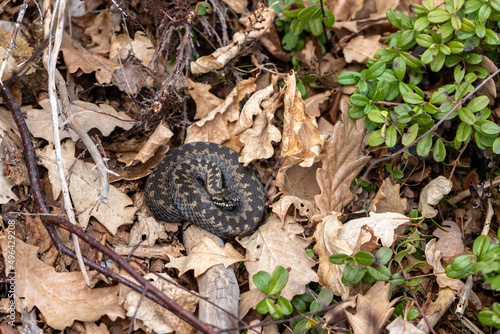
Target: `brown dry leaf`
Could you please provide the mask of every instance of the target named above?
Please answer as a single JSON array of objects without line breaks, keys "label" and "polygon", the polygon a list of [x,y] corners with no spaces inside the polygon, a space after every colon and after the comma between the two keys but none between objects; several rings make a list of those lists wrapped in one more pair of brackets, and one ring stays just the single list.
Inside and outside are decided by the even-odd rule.
[{"label": "brown dry leaf", "polygon": [[384,181],[376,195],[374,199],[371,211],[376,213],[393,212],[397,213],[404,214],[407,206],[407,199],[401,198],[400,193],[400,184],[391,185],[392,184],[389,178],[384,180]]},{"label": "brown dry leaf", "polygon": [[[292,204],[298,212],[299,216],[307,217],[307,219],[311,219],[315,212],[316,208],[313,202],[307,200],[303,200],[298,197],[294,196],[281,196],[279,200],[272,204],[272,210],[281,220],[283,224],[287,213]],[[292,216],[297,217],[293,213]]]},{"label": "brown dry leaf", "polygon": [[197,277],[202,274],[210,268],[218,264],[223,264],[225,268],[237,262],[246,261],[245,257],[235,250],[230,243],[226,243],[222,249],[215,241],[207,236],[204,236],[200,243],[193,247],[188,256],[186,256],[175,258],[169,255],[170,263],[164,265],[168,268],[175,268],[179,270],[179,276],[181,276],[189,270],[194,270],[194,276]]},{"label": "brown dry leaf", "polygon": [[[119,302],[118,293],[118,286],[94,289],[87,286],[81,272],[71,272],[59,273],[52,267],[37,258],[38,247],[28,245],[16,238],[15,266],[16,278],[16,310],[21,313],[21,305],[26,306],[30,312],[35,305],[42,314],[48,326],[58,330],[63,330],[67,327],[72,325],[75,320],[84,321],[98,321],[104,314],[114,321],[117,317],[125,318],[125,313]],[[8,242],[6,237],[0,237],[0,244],[4,257],[7,261]],[[97,272],[88,272],[90,277]],[[20,298],[24,298],[21,304]]]},{"label": "brown dry leaf", "polygon": [[69,73],[75,73],[80,70],[86,74],[93,72],[95,73],[98,84],[109,84],[112,82],[113,72],[121,67],[119,64],[101,56],[88,53],[78,42],[72,40],[70,36],[66,33],[63,33],[63,37],[61,46],[61,50],[63,53],[63,57]]},{"label": "brown dry leaf", "polygon": [[370,160],[370,156],[364,156],[362,151],[365,145],[363,141],[365,133],[363,124],[363,120],[354,120],[349,117],[348,112],[349,106],[346,98],[341,100],[342,119],[336,123],[330,138],[323,144],[323,151],[325,155],[322,160],[322,168],[318,169],[316,173],[316,177],[321,191],[320,195],[315,196],[315,202],[324,217],[333,211],[340,212],[355,196],[350,190],[351,183],[365,165]]},{"label": "brown dry leaf", "polygon": [[421,192],[419,202],[418,210],[422,210],[422,215],[427,218],[434,218],[438,214],[438,210],[435,209],[431,206],[438,204],[444,196],[450,192],[452,188],[452,182],[443,176],[439,176],[427,184]]},{"label": "brown dry leaf", "polygon": [[329,90],[322,93],[316,94],[307,98],[304,102],[305,102],[305,109],[308,115],[316,117],[320,117],[321,115],[320,105],[321,105],[326,102],[328,102],[332,92],[333,91]]},{"label": "brown dry leaf", "polygon": [[[137,292],[132,290],[124,285],[120,285],[121,289],[120,295],[120,299],[125,301],[123,305],[127,312],[127,316],[130,318],[134,317],[140,320],[141,324],[136,324],[134,330],[141,326],[146,332],[163,333],[171,333],[175,331],[176,334],[181,334],[194,333],[194,329],[190,325],[183,321],[173,313],[160,306],[156,303],[142,296]],[[182,288],[172,284],[172,279],[165,273],[148,274],[143,277],[161,291],[168,298],[172,300],[189,312],[194,313],[199,299],[193,294],[186,291]],[[161,275],[164,279],[157,276]]]},{"label": "brown dry leaf", "polygon": [[440,251],[443,257],[443,261],[444,261],[446,265],[450,264],[453,259],[457,256],[465,253],[465,248],[464,243],[462,239],[462,232],[459,226],[455,222],[446,220],[441,223],[444,228],[448,227],[447,232],[440,229],[434,230],[433,235],[439,238],[436,244],[436,250]]},{"label": "brown dry leaf", "polygon": [[174,134],[169,128],[167,124],[162,120],[153,133],[141,149],[133,159],[132,161],[139,161],[142,163],[146,163],[155,153],[160,146],[167,144],[169,140]]},{"label": "brown dry leaf", "polygon": [[459,292],[464,288],[464,284],[461,280],[457,279],[450,278],[446,275],[445,270],[441,262],[442,255],[440,251],[436,249],[437,239],[434,238],[429,241],[426,246],[425,251],[426,262],[433,267],[433,271],[436,277],[436,281],[440,288],[448,287],[452,289],[457,292]]},{"label": "brown dry leaf", "polygon": [[390,284],[382,281],[378,281],[373,285],[365,295],[357,294],[357,300],[356,315],[346,311],[349,322],[353,329],[355,334],[376,334],[381,332],[389,318],[392,314],[394,310],[393,306],[401,297],[395,299],[391,301],[389,299],[389,294]]},{"label": "brown dry leaf", "polygon": [[90,44],[86,46],[86,50],[90,53],[104,55],[108,54],[108,52],[112,51],[111,52],[115,51],[110,47],[110,37],[115,35],[115,32],[120,30],[120,17],[115,15],[112,11],[103,11],[96,15],[93,23],[89,25],[87,29],[85,29],[84,33],[90,36],[92,40]]},{"label": "brown dry leaf", "polygon": [[167,235],[162,225],[156,221],[154,217],[143,212],[137,212],[137,221],[132,227],[129,238],[128,243],[129,246],[132,246],[140,244],[142,245],[153,246],[157,239],[166,239]]},{"label": "brown dry leaf", "polygon": [[[134,126],[134,121],[125,112],[118,112],[112,107],[105,104],[97,105],[92,103],[81,101],[72,101],[70,104],[75,121],[79,124],[83,131],[87,132],[93,129],[97,129],[105,136],[109,136],[114,129],[118,127],[128,130]],[[35,109],[31,107],[23,107],[22,110],[27,113],[27,117],[26,122],[30,131],[34,137],[46,139],[50,143],[54,143],[53,135],[50,100],[46,99],[39,102],[40,106],[44,109]],[[59,133],[60,139],[71,138],[74,142],[79,139],[77,134],[71,130],[60,129]],[[61,117],[58,124],[62,124]]]},{"label": "brown dry leaf", "polygon": [[247,0],[222,0],[222,1],[238,14],[242,14],[245,10],[247,8],[248,2]]},{"label": "brown dry leaf", "polygon": [[[13,76],[17,69],[18,64],[16,60],[12,56],[7,59],[4,71],[2,74],[1,81],[4,82],[8,80]],[[0,57],[3,61],[6,51],[6,49],[5,48],[0,46]]]},{"label": "brown dry leaf", "polygon": [[286,86],[284,98],[284,113],[281,158],[289,158],[283,164],[282,168],[286,169],[298,163],[303,167],[311,167],[321,150],[322,139],[317,125],[316,118],[306,113],[305,108],[305,104],[296,85],[295,72],[284,78]]},{"label": "brown dry leaf", "polygon": [[345,61],[348,63],[356,62],[365,64],[367,60],[372,59],[376,52],[381,49],[382,45],[379,41],[381,37],[380,35],[369,36],[371,37],[358,36],[352,39],[344,48]]},{"label": "brown dry leaf", "polygon": [[330,262],[329,257],[334,254],[343,253],[349,255],[354,254],[352,249],[347,241],[339,238],[337,236],[342,227],[342,223],[338,220],[336,213],[322,218],[324,219],[317,225],[313,238],[317,241],[313,249],[318,256],[318,271],[319,281],[321,285],[330,287],[335,295],[341,296],[344,300],[349,298],[350,287],[345,285],[341,282],[345,265],[336,265]]},{"label": "brown dry leaf", "polygon": [[[283,226],[280,219],[274,215],[270,215],[255,233],[238,241],[247,250],[246,257],[248,261],[245,265],[251,277],[259,271],[265,271],[271,274],[276,267],[281,265],[289,271],[289,279],[287,284],[280,295],[290,300],[293,296],[303,294],[308,283],[318,281],[318,276],[312,268],[316,263],[306,255],[305,249],[309,246],[310,242],[296,235],[303,232],[303,227],[288,216],[286,224],[287,225]],[[250,289],[255,289],[256,287],[252,280],[249,280]]]},{"label": "brown dry leaf", "polygon": [[244,146],[240,154],[239,162],[247,165],[254,160],[261,159],[269,159],[274,153],[274,149],[272,143],[278,143],[281,139],[281,133],[279,129],[273,125],[274,114],[280,103],[281,94],[279,93],[269,96],[273,92],[274,88],[275,80],[267,87],[254,93],[249,99],[242,109],[241,115],[233,131],[236,136],[241,132],[240,137],[240,141]]},{"label": "brown dry leaf", "polygon": [[[111,185],[109,187],[109,201],[105,204],[100,202],[100,180],[98,171],[94,168],[94,164],[89,163],[78,160],[74,157],[75,151],[75,145],[72,141],[68,140],[62,144],[62,151],[64,162],[65,174],[70,175],[69,182],[69,191],[73,201],[76,210],[79,224],[85,229],[91,216],[95,217],[100,223],[106,227],[111,234],[115,235],[119,226],[133,223],[136,208],[132,206],[133,202],[128,196],[117,188]],[[59,196],[61,189],[55,159],[55,153],[52,145],[48,145],[44,148],[37,151],[37,156],[42,160],[42,165],[48,169],[50,181],[53,187],[54,200]]]},{"label": "brown dry leaf", "polygon": [[293,166],[287,170],[279,169],[276,178],[276,186],[279,187],[284,196],[296,196],[303,200],[314,201],[315,196],[320,193],[320,189],[316,180],[316,170],[320,167],[320,163],[317,163],[312,166],[304,168],[298,165]]},{"label": "brown dry leaf", "polygon": [[254,288],[250,290],[240,294],[240,299],[238,313],[240,319],[244,319],[242,318],[247,314],[250,309],[255,309],[256,305],[263,299],[266,298],[266,295],[258,289]]},{"label": "brown dry leaf", "polygon": [[409,218],[404,215],[397,213],[386,212],[381,214],[370,212],[369,217],[361,218],[352,220],[344,224],[343,229],[339,232],[338,237],[347,241],[354,250],[356,247],[357,241],[363,227],[366,226],[373,230],[374,236],[378,239],[380,239],[382,245],[388,247],[392,245],[396,236],[395,229],[401,225],[410,222]]},{"label": "brown dry leaf", "polygon": [[[495,103],[495,99],[497,96],[497,91],[495,83],[491,80],[488,80],[483,87],[481,91],[482,95],[484,95],[488,96],[490,100],[490,104],[494,104]],[[495,63],[491,59],[484,55],[481,55],[482,58],[482,62],[478,65],[480,66],[488,71],[489,74],[491,74],[498,70],[498,68]]]},{"label": "brown dry leaf", "polygon": [[354,297],[355,298],[350,298],[340,303],[336,304],[334,308],[327,312],[323,317],[324,318],[326,323],[330,325],[334,325],[339,324],[345,320],[346,318],[346,311],[344,311],[348,308],[355,308],[356,306],[356,298]]},{"label": "brown dry leaf", "polygon": [[[224,66],[240,52],[240,48],[246,41],[255,39],[262,35],[266,29],[271,23],[274,18],[275,14],[274,10],[271,10],[267,8],[258,8],[256,14],[253,13],[252,22],[258,22],[253,25],[245,32],[238,32],[233,35],[233,42],[226,46],[218,49],[210,55],[198,58],[198,59],[190,64],[191,72],[195,74],[207,73],[211,71],[223,68]],[[257,20],[255,15],[261,15],[261,20]]]},{"label": "brown dry leaf", "polygon": [[389,324],[386,328],[388,330],[389,334],[424,334],[425,332],[419,329],[414,325],[410,322],[405,320],[400,316],[397,318]]},{"label": "brown dry leaf", "polygon": [[[255,91],[256,87],[254,77],[240,82],[235,87],[222,103],[217,104],[216,108],[211,110],[205,115],[206,110],[197,112],[197,117],[204,115],[202,119],[188,127],[185,143],[200,141],[206,141],[221,144],[231,138],[231,133],[229,124],[238,120],[240,115],[240,108],[239,103],[246,95]],[[200,93],[200,90],[195,90],[197,96],[195,100],[197,104],[197,109],[204,104],[203,97]],[[208,87],[204,87],[208,93]],[[196,86],[200,89],[200,85]]]}]

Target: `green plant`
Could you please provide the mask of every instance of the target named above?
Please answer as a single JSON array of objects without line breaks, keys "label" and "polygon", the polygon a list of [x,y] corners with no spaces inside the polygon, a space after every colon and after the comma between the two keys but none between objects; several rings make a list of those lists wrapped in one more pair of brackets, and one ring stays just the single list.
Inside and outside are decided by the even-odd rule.
[{"label": "green plant", "polygon": [[287,270],[283,266],[279,266],[273,271],[272,275],[261,270],[252,277],[253,281],[257,288],[268,296],[257,304],[256,309],[260,314],[265,314],[269,313],[275,320],[281,319],[286,315],[291,315],[293,308],[289,300],[280,296],[282,290],[287,284],[289,275]]},{"label": "green plant", "polygon": [[395,167],[394,168],[392,167],[388,164],[386,164],[386,169],[387,173],[391,174],[394,179],[402,179],[404,176],[403,172],[399,169]]},{"label": "green plant", "polygon": [[[346,264],[343,273],[342,283],[347,286],[356,284],[363,280],[363,282],[370,284],[376,281],[387,281],[394,285],[404,285],[410,287],[418,285],[423,279],[416,279],[409,281],[405,280],[404,276],[400,273],[391,274],[390,266],[390,262],[393,258],[393,251],[387,247],[380,247],[374,255],[368,252],[364,251],[357,252],[353,257],[346,254],[335,254],[329,257],[331,262],[338,265]],[[394,256],[394,260],[400,262],[405,255],[411,252],[414,247],[409,243],[405,243],[401,250]],[[404,268],[405,271],[416,265],[424,265],[424,262],[421,261]]]},{"label": "green plant", "polygon": [[[473,140],[481,150],[491,149],[496,154],[500,153],[500,126],[488,119],[492,111],[488,109],[489,97],[479,95],[465,105],[464,97],[473,91],[478,79],[486,79],[488,71],[479,65],[486,57],[494,61],[500,59],[500,39],[498,35],[500,19],[500,0],[456,0],[444,2],[444,8],[434,8],[433,0],[424,0],[421,5],[414,4],[410,7],[417,17],[409,17],[400,12],[389,9],[386,14],[389,22],[399,30],[388,38],[387,47],[378,51],[374,58],[366,63],[367,68],[360,72],[345,71],[338,78],[338,82],[345,85],[358,85],[350,100],[353,105],[349,112],[351,117],[357,119],[365,117],[365,128],[373,132],[367,141],[372,147],[384,144],[393,148],[399,141],[405,148],[418,139],[415,153],[425,158],[431,151],[435,161],[440,162],[445,159],[447,149],[457,149]],[[436,131],[429,131],[444,118],[455,121],[456,128],[454,138],[447,139],[436,135]],[[428,97],[422,89],[432,81],[440,81],[439,85],[431,86],[432,92]]]},{"label": "green plant", "polygon": [[325,43],[330,36],[325,36],[325,27],[330,27],[334,24],[335,20],[333,13],[320,2],[321,0],[312,0],[306,5],[303,0],[269,0],[269,6],[274,9],[277,16],[275,24],[278,31],[283,31],[282,45],[284,50],[288,51],[292,51],[292,62],[294,66],[298,66],[298,61],[294,56],[294,52],[302,49],[311,35],[316,37],[321,48],[323,54],[326,53]]},{"label": "green plant", "polygon": [[294,307],[298,312],[303,313],[308,312],[313,313],[313,315],[292,320],[290,324],[294,333],[305,333],[309,331],[313,334],[322,333],[329,333],[325,328],[319,328],[317,325],[325,322],[322,315],[319,311],[332,303],[334,297],[333,292],[330,288],[324,287],[315,292],[309,289],[303,295],[294,296],[291,302]]},{"label": "green plant", "polygon": [[[480,277],[483,282],[483,287],[500,292],[500,244],[491,243],[491,238],[486,235],[481,235],[473,242],[472,254],[466,254],[456,257],[451,264],[446,267],[445,271],[448,277],[460,279],[465,278],[473,274]],[[492,310],[484,309],[478,313],[478,318],[482,324],[500,329],[500,303],[493,303]],[[497,237],[500,238],[500,228],[497,232]]]}]

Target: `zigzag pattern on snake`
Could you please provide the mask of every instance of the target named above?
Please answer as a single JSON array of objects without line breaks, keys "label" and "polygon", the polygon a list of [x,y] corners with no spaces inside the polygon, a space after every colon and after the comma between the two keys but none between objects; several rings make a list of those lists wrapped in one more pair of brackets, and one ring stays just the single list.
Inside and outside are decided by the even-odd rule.
[{"label": "zigzag pattern on snake", "polygon": [[263,186],[254,167],[245,167],[238,162],[239,154],[233,150],[218,144],[206,142],[192,142],[184,145],[174,150],[153,170],[146,183],[145,192],[146,203],[152,213],[162,220],[169,221],[189,221],[225,240],[229,240],[247,235],[257,229],[263,216],[265,208],[265,196]]}]

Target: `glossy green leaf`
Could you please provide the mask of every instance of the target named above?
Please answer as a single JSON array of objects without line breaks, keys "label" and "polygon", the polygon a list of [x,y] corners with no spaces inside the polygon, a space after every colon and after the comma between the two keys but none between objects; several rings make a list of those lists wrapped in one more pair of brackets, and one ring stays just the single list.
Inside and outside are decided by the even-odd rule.
[{"label": "glossy green leaf", "polygon": [[389,269],[385,266],[379,266],[378,268],[368,267],[366,267],[368,274],[378,281],[386,281],[390,279],[391,273]]},{"label": "glossy green leaf", "polygon": [[421,104],[424,102],[423,98],[419,95],[415,93],[411,92],[404,93],[403,100],[407,103],[417,105]]},{"label": "glossy green leaf", "polygon": [[447,21],[449,22],[446,22],[440,26],[437,32],[439,33],[442,38],[447,38],[452,35],[455,31],[451,22],[452,21]]},{"label": "glossy green leaf", "polygon": [[430,63],[430,67],[433,72],[439,72],[442,68],[444,64],[446,57],[445,53],[439,52]]},{"label": "glossy green leaf", "polygon": [[463,122],[469,125],[470,125],[474,124],[476,120],[475,116],[469,108],[463,107],[458,112],[459,117],[461,120]]},{"label": "glossy green leaf", "polygon": [[403,57],[400,56],[400,57],[395,58],[393,62],[393,67],[394,73],[397,79],[402,81],[406,73],[406,63]]},{"label": "glossy green leaf", "polygon": [[375,89],[375,93],[373,97],[373,101],[381,101],[385,100],[389,92],[390,86],[387,80],[383,79],[379,81]]},{"label": "glossy green leaf", "polygon": [[367,116],[372,122],[377,123],[385,123],[386,119],[382,114],[380,110],[376,109],[372,109],[368,114]]},{"label": "glossy green leaf", "polygon": [[500,126],[490,121],[485,121],[480,127],[482,132],[488,135],[495,136],[497,136],[499,133],[500,135]]},{"label": "glossy green leaf", "polygon": [[294,19],[291,24],[290,29],[294,35],[295,35],[299,36],[302,32],[304,28],[305,24],[305,22],[301,20],[297,19]]},{"label": "glossy green leaf", "polygon": [[327,8],[325,8],[325,12],[326,16],[324,17],[323,21],[325,25],[325,26],[330,27],[335,23],[335,18],[332,12]]},{"label": "glossy green leaf", "polygon": [[451,18],[451,23],[454,29],[458,31],[459,29],[460,31],[462,27],[462,23],[459,17],[455,15],[454,14]]},{"label": "glossy green leaf", "polygon": [[402,139],[402,143],[405,147],[412,143],[417,137],[418,135],[419,126],[418,124],[414,124],[408,128],[407,132],[403,135]]},{"label": "glossy green leaf", "polygon": [[382,144],[383,142],[384,144],[384,137],[383,139],[381,135],[381,131],[380,129],[375,131],[369,136],[368,140],[368,144],[371,146],[377,146]]},{"label": "glossy green leaf", "polygon": [[348,255],[344,254],[333,254],[335,255],[331,255],[330,258],[329,257],[331,263],[339,265],[344,264],[345,262],[349,257]]},{"label": "glossy green leaf", "polygon": [[269,283],[271,276],[268,272],[260,271],[251,277],[256,287],[261,291],[266,294],[269,294]]},{"label": "glossy green leaf", "polygon": [[498,139],[497,137],[493,143],[492,148],[492,149],[495,154],[500,154],[500,137]]},{"label": "glossy green leaf", "polygon": [[382,62],[376,62],[376,63],[371,66],[371,67],[367,69],[365,76],[365,78],[371,80],[371,79],[375,79],[381,75],[385,70],[386,68],[386,64]]},{"label": "glossy green leaf", "polygon": [[375,261],[375,257],[371,253],[364,251],[359,251],[361,252],[357,252],[354,256],[354,259],[359,263],[363,265],[369,266],[373,264]]},{"label": "glossy green leaf", "polygon": [[256,305],[256,311],[261,314],[265,314],[270,313],[268,305],[270,305],[272,310],[273,309],[274,309],[273,303],[271,299],[267,298],[266,298],[262,300]]},{"label": "glossy green leaf", "polygon": [[435,143],[433,150],[433,159],[437,162],[443,162],[446,156],[446,152],[445,147],[441,139],[439,138],[438,138]]},{"label": "glossy green leaf", "polygon": [[479,10],[478,14],[478,18],[480,22],[484,22],[488,19],[491,14],[491,7],[487,4],[483,4]]},{"label": "glossy green leaf", "polygon": [[308,21],[310,26],[311,32],[314,36],[321,36],[319,35],[323,34],[323,21],[321,17],[319,18],[313,19]]},{"label": "glossy green leaf", "polygon": [[456,133],[456,139],[461,142],[462,142],[468,139],[472,131],[472,130],[471,126],[467,124],[462,122],[459,126]]},{"label": "glossy green leaf", "polygon": [[489,103],[490,102],[488,97],[483,95],[482,95],[475,98],[471,101],[469,103],[467,106],[468,109],[475,113],[480,111],[487,107]]},{"label": "glossy green leaf", "polygon": [[462,21],[462,31],[467,32],[471,32],[475,31],[475,26],[474,22],[467,18],[463,18]]},{"label": "glossy green leaf", "polygon": [[390,148],[394,147],[396,145],[397,141],[397,128],[392,125],[390,126],[389,126],[386,132],[385,144]]},{"label": "glossy green leaf", "polygon": [[461,43],[457,41],[451,41],[447,43],[447,44],[450,49],[451,53],[456,54],[463,52],[464,48],[464,45]]},{"label": "glossy green leaf", "polygon": [[361,76],[358,72],[350,71],[345,71],[340,74],[337,78],[337,80],[340,84],[352,86],[357,84],[361,77]]},{"label": "glossy green leaf", "polygon": [[429,26],[430,22],[427,17],[428,16],[424,16],[417,19],[414,24],[414,29],[419,32],[423,30]]},{"label": "glossy green leaf", "polygon": [[315,6],[310,6],[300,10],[300,11],[297,16],[297,18],[304,21],[312,18],[312,16],[317,12],[315,11],[321,10],[319,7]]},{"label": "glossy green leaf", "polygon": [[422,157],[426,157],[429,153],[431,149],[432,145],[432,134],[428,134],[417,143],[416,150],[418,155]]},{"label": "glossy green leaf", "polygon": [[427,16],[429,21],[433,23],[442,23],[450,19],[451,18],[451,14],[443,9],[441,8],[435,8],[429,12],[428,16]]},{"label": "glossy green leaf", "polygon": [[498,45],[500,42],[500,38],[496,32],[488,28],[486,30],[486,35],[484,41],[486,44],[491,45]]},{"label": "glossy green leaf", "polygon": [[279,307],[282,314],[285,315],[289,315],[292,313],[293,309],[293,308],[289,300],[283,297],[279,297],[277,302],[277,306]]},{"label": "glossy green leaf", "polygon": [[360,94],[352,94],[350,98],[350,102],[354,105],[363,107],[369,103],[369,99],[365,96]]},{"label": "glossy green leaf", "polygon": [[417,44],[418,44],[423,47],[429,49],[435,42],[431,35],[425,34],[419,34],[418,36],[417,34],[416,40]]},{"label": "glossy green leaf", "polygon": [[288,281],[289,275],[289,273],[287,269],[286,269],[282,266],[278,266],[274,271],[271,276],[269,281],[268,290],[268,294],[271,295],[278,296],[281,292],[281,291],[286,285]]}]

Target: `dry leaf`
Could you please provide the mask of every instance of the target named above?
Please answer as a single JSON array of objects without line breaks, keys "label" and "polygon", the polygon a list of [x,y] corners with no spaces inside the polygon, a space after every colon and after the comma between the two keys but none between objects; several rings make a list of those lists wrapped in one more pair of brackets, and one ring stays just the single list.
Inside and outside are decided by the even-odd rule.
[{"label": "dry leaf", "polygon": [[222,249],[215,241],[207,236],[204,236],[201,242],[192,248],[188,256],[186,256],[175,258],[169,255],[170,263],[164,265],[168,268],[175,268],[179,270],[179,276],[181,276],[189,270],[194,270],[194,276],[197,277],[202,274],[210,268],[218,264],[223,264],[225,268],[226,268],[235,263],[239,262],[246,261],[245,257],[235,250],[230,243],[226,243]]},{"label": "dry leaf", "polygon": [[157,239],[166,239],[167,235],[162,225],[163,224],[158,223],[154,217],[143,212],[137,212],[137,221],[132,227],[130,232],[130,236],[128,242],[128,246],[134,246],[140,244],[144,246],[153,246]]},{"label": "dry leaf", "polygon": [[382,45],[379,41],[381,37],[380,35],[374,35],[367,38],[363,36],[358,36],[352,39],[344,48],[344,54],[346,63],[356,62],[365,64],[367,60],[372,59],[376,52],[381,49]]},{"label": "dry leaf", "polygon": [[[231,132],[229,128],[229,123],[238,121],[240,113],[240,108],[239,103],[246,95],[255,91],[256,87],[254,77],[240,82],[235,87],[222,103],[218,104],[216,108],[211,110],[205,116],[205,112],[196,112],[198,117],[204,115],[202,119],[188,127],[185,143],[200,141],[206,141],[221,144],[231,138]],[[203,103],[203,97],[201,96],[197,101],[197,110]]]},{"label": "dry leaf", "polygon": [[61,50],[63,54],[64,61],[68,69],[68,73],[74,73],[80,70],[86,74],[93,72],[95,72],[97,81],[100,84],[111,84],[113,77],[113,72],[121,67],[119,64],[101,56],[91,54],[87,51],[77,42],[72,40],[70,36],[66,33],[63,33],[63,37],[61,46]]},{"label": "dry leaf", "polygon": [[222,0],[222,1],[238,14],[242,14],[245,11],[248,4],[248,1],[246,0]]},{"label": "dry leaf", "polygon": [[[119,226],[133,223],[136,208],[132,206],[133,202],[127,195],[112,185],[109,186],[109,201],[105,204],[100,202],[100,180],[98,171],[93,164],[74,159],[75,145],[72,141],[68,140],[62,144],[62,151],[64,162],[64,166],[66,175],[70,174],[69,183],[69,189],[78,217],[79,224],[85,229],[91,216],[95,217],[100,223],[106,227],[111,234],[115,235]],[[49,178],[53,188],[54,200],[59,196],[61,189],[55,159],[55,152],[51,145],[47,145],[44,149],[37,150],[37,155],[42,160],[42,165],[49,170]]]},{"label": "dry leaf", "polygon": [[329,101],[329,98],[332,92],[333,91],[329,90],[322,93],[316,94],[307,98],[305,101],[305,109],[308,115],[316,117],[320,117],[321,115],[320,105],[324,104],[324,103]]},{"label": "dry leaf", "polygon": [[5,133],[0,127],[0,204],[5,204],[12,200],[17,201],[18,199],[17,195],[10,189],[14,186],[10,184],[10,182],[5,177],[4,172],[5,168],[4,163],[5,159],[4,152],[5,140],[2,138],[7,135]]},{"label": "dry leaf", "polygon": [[[131,318],[134,317],[142,321],[145,328],[146,332],[163,333],[171,333],[175,331],[176,334],[181,334],[194,333],[194,329],[190,325],[183,321],[176,315],[150,300],[141,296],[141,294],[126,287],[120,284],[121,288],[120,298],[125,300],[123,305],[127,311],[127,316]],[[194,313],[199,299],[193,294],[188,292],[172,283],[173,280],[165,273],[158,274],[148,274],[143,277],[161,291],[168,298],[172,300],[189,312]],[[161,275],[164,279],[160,278]]]},{"label": "dry leaf", "polygon": [[320,153],[322,141],[317,124],[316,118],[306,113],[305,108],[305,104],[296,85],[295,72],[284,78],[286,85],[284,100],[284,113],[281,158],[289,158],[284,163],[282,168],[286,169],[298,163],[303,167],[309,167],[313,164],[315,159]]},{"label": "dry leaf", "polygon": [[389,299],[389,294],[390,284],[382,281],[377,281],[369,290],[365,295],[357,294],[357,300],[356,315],[346,311],[349,322],[353,329],[355,334],[376,334],[381,332],[389,318],[392,314],[394,310],[393,306],[401,297],[395,299],[391,301]]},{"label": "dry leaf", "polygon": [[384,180],[384,181],[376,195],[374,199],[371,211],[376,213],[393,212],[397,213],[404,214],[407,206],[407,199],[401,198],[400,193],[400,184],[391,185],[392,184],[389,178]]},{"label": "dry leaf", "polygon": [[319,167],[321,163],[317,163],[312,166],[304,168],[298,165],[293,166],[287,170],[279,169],[276,178],[276,186],[280,189],[284,196],[296,196],[303,200],[314,201],[315,196],[320,193],[320,189],[316,180],[316,171]]},{"label": "dry leaf", "polygon": [[404,320],[400,315],[385,328],[388,330],[389,334],[424,334],[425,332],[419,329],[414,325],[411,322]]},{"label": "dry leaf", "polygon": [[429,241],[426,246],[425,251],[425,255],[427,263],[433,267],[433,271],[436,277],[436,281],[440,288],[448,287],[452,289],[457,292],[459,292],[464,288],[464,284],[461,280],[457,279],[450,278],[446,275],[445,270],[441,262],[442,255],[440,251],[436,249],[436,245],[437,239],[434,238]]},{"label": "dry leaf", "polygon": [[[292,204],[298,212],[299,215],[311,219],[313,215],[315,210],[315,206],[313,202],[305,200],[301,200],[299,197],[293,196],[281,196],[279,200],[272,204],[272,210],[281,220],[283,224],[287,213]],[[292,214],[293,217],[297,218],[295,214]]]},{"label": "dry leaf", "polygon": [[373,230],[374,236],[380,239],[382,245],[388,247],[392,245],[396,237],[394,230],[399,226],[406,223],[409,223],[409,218],[404,215],[397,213],[391,213],[389,212],[381,214],[370,212],[369,217],[361,218],[352,220],[344,224],[343,229],[339,232],[338,237],[347,241],[354,250],[363,226],[367,226]]},{"label": "dry leaf", "polygon": [[153,157],[158,148],[163,145],[167,144],[169,140],[174,134],[169,128],[167,124],[162,120],[160,123],[144,145],[134,158],[132,161],[136,160],[145,163],[152,157]]},{"label": "dry leaf", "polygon": [[346,99],[341,99],[342,120],[336,123],[330,138],[324,143],[323,150],[326,153],[322,160],[322,168],[318,169],[316,173],[317,180],[322,194],[315,196],[315,201],[323,216],[329,215],[332,211],[339,212],[354,198],[354,194],[350,190],[350,186],[352,182],[365,165],[370,160],[370,156],[364,156],[362,151],[365,145],[363,141],[365,133],[363,124],[363,120],[354,120],[349,117],[348,112],[349,107]]},{"label": "dry leaf", "polygon": [[441,223],[442,227],[448,227],[447,232],[440,229],[434,229],[433,235],[439,238],[436,244],[436,249],[442,254],[445,265],[450,264],[452,260],[456,257],[460,255],[465,254],[465,248],[464,243],[462,239],[462,232],[459,226],[455,222],[446,220]]},{"label": "dry leaf", "polygon": [[[233,42],[226,46],[218,49],[210,55],[198,58],[198,59],[190,64],[191,72],[195,74],[207,73],[214,70],[220,69],[224,66],[239,53],[242,45],[249,40],[253,40],[263,34],[265,30],[271,23],[275,15],[274,10],[270,10],[267,8],[258,8],[256,14],[252,14],[252,21],[256,23],[245,32],[238,32],[233,35]],[[256,16],[262,15],[261,20],[257,21]]]},{"label": "dry leaf", "polygon": [[[106,104],[96,105],[92,103],[81,101],[72,101],[70,104],[74,118],[83,131],[87,132],[93,129],[97,129],[105,136],[109,136],[114,129],[118,127],[128,130],[134,126],[134,122],[125,112],[118,112],[112,107]],[[35,109],[31,107],[23,107],[22,110],[27,113],[27,117],[26,122],[31,133],[34,137],[43,138],[52,143],[54,142],[53,135],[50,100],[46,99],[39,102],[43,109]],[[78,135],[71,130],[68,131],[63,128],[59,130],[60,139],[71,138],[74,142],[79,139]],[[59,124],[63,123],[59,117]]]},{"label": "dry leaf", "polygon": [[[26,306],[30,312],[35,305],[42,314],[48,326],[58,330],[63,330],[67,327],[72,325],[75,320],[84,321],[98,321],[104,314],[114,321],[117,317],[125,318],[125,312],[119,303],[118,292],[119,286],[94,289],[87,286],[81,272],[71,272],[59,273],[51,266],[47,265],[37,258],[38,247],[28,245],[16,238],[15,266],[16,278],[16,310],[21,313],[21,305]],[[8,246],[7,237],[0,237],[0,244],[6,261]],[[89,272],[89,275],[93,275],[97,272]],[[19,298],[24,298],[22,304]]]},{"label": "dry leaf", "polygon": [[431,206],[438,204],[444,196],[450,192],[452,188],[452,182],[443,176],[439,176],[427,184],[421,192],[420,196],[419,205],[418,209],[422,211],[422,215],[427,218],[434,218],[439,212],[435,209]]},{"label": "dry leaf", "polygon": [[[90,24],[87,29],[83,32],[88,35],[92,38],[92,42],[86,46],[86,50],[90,53],[104,55],[108,54],[110,51],[110,37],[115,35],[115,32],[120,30],[120,17],[115,15],[110,11],[103,11],[95,16],[93,24]],[[112,47],[111,52],[114,51]]]},{"label": "dry leaf", "polygon": [[330,287],[335,295],[341,296],[344,300],[349,298],[350,287],[345,285],[341,282],[345,265],[336,265],[330,262],[330,256],[336,254],[343,253],[348,255],[352,255],[353,251],[348,242],[337,237],[338,233],[342,228],[342,224],[338,219],[336,213],[322,218],[324,219],[317,225],[313,238],[317,241],[313,249],[318,256],[318,272],[319,281],[321,285]]},{"label": "dry leaf", "polygon": [[[290,300],[294,295],[304,294],[306,285],[312,281],[318,281],[318,277],[312,268],[316,263],[305,254],[305,249],[309,246],[310,242],[296,235],[303,232],[302,226],[294,222],[293,219],[288,218],[287,223],[284,227],[278,217],[271,215],[253,234],[238,241],[247,250],[246,257],[248,261],[245,265],[251,277],[259,271],[263,271],[272,273],[276,267],[281,265],[289,271],[289,279],[287,284],[280,295]],[[255,289],[256,287],[252,280],[249,280],[250,289]]]}]

